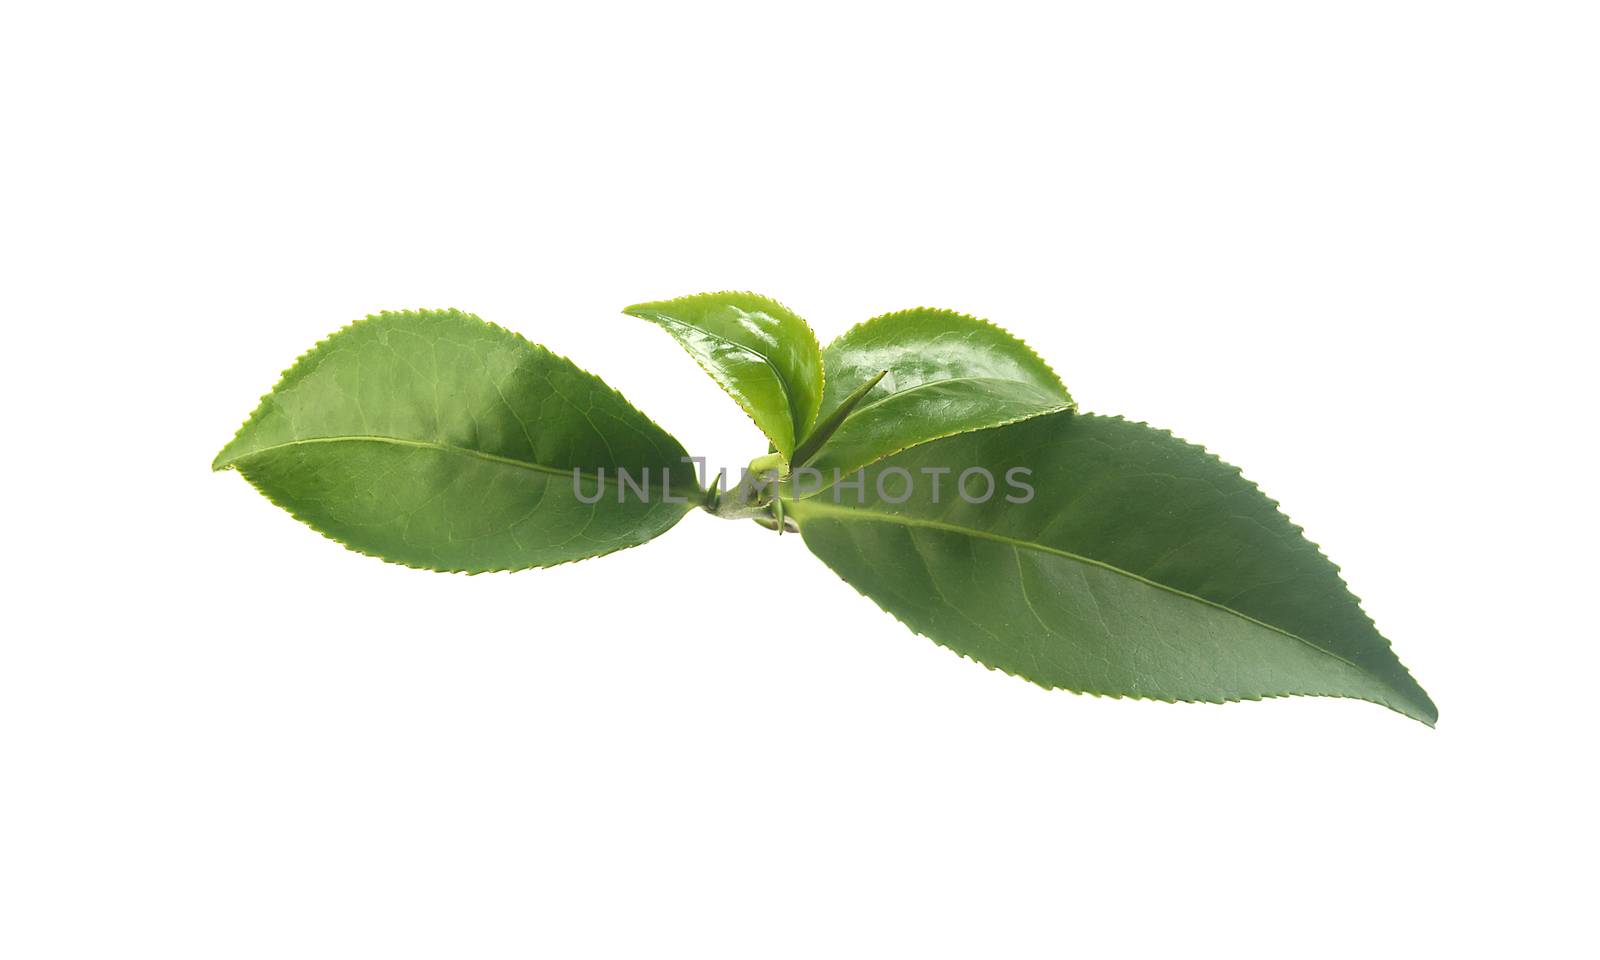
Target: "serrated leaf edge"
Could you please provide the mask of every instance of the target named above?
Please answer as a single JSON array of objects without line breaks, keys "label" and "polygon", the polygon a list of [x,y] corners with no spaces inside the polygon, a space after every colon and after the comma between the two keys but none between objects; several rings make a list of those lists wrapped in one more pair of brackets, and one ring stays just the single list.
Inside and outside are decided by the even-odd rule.
[{"label": "serrated leaf edge", "polygon": [[1052,377],[1071,401],[1071,394],[1065,383],[1049,363],[1021,338],[993,321],[960,311],[941,307],[917,306],[877,315],[857,323],[833,339],[823,351],[824,356],[836,344],[872,323],[921,312],[939,313],[970,321],[992,329],[1014,341]]},{"label": "serrated leaf edge", "polygon": [[[725,381],[721,372],[712,368],[696,352],[685,349],[684,351],[702,371],[728,395],[756,428],[775,448],[777,441],[758,423],[753,407],[740,392],[735,392],[731,385]],[[675,326],[688,326],[677,321],[654,318],[648,318],[650,322],[660,327],[681,346],[681,342],[668,324]],[[792,412],[792,399],[787,385],[779,375],[779,381],[784,387],[785,396]],[[797,448],[799,443],[794,443],[792,447]],[[771,367],[770,361],[762,358]],[[776,368],[772,368],[776,375]]]},{"label": "serrated leaf edge", "polygon": [[[1174,698],[1079,689],[1042,683],[1004,668],[993,666],[949,646],[936,638],[917,630],[876,599],[865,593],[841,576],[842,580],[916,635],[922,636],[960,656],[985,667],[1025,681],[1048,690],[1064,690],[1068,692],[1115,699],[1136,699],[1162,702],[1209,703],[1217,704],[1299,696],[1312,696],[1339,699],[1355,699],[1376,704],[1432,728],[1436,727],[1438,713],[1437,706],[1395,651],[1392,642],[1377,627],[1357,596],[1345,580],[1341,569],[1305,531],[1284,511],[1280,502],[1269,495],[1254,481],[1245,476],[1242,469],[1223,459],[1205,446],[1178,436],[1167,429],[1153,426],[1144,421],[1134,420],[1117,415],[1084,413],[1080,415],[1101,417],[1138,425],[1177,441],[1199,449],[1203,454],[1234,473],[1242,481],[1254,489],[1315,552],[1332,569],[1335,579],[1344,590],[1364,620],[1393,656],[1401,672],[1414,684],[1428,705],[1433,708],[1433,718],[1414,717],[1382,701],[1369,697],[1295,691],[1228,698],[1209,699],[1203,698]],[[801,534],[804,538],[804,525],[802,521]]]},{"label": "serrated leaf edge", "polygon": [[274,496],[258,483],[243,468],[231,467],[252,487],[273,505],[319,535],[361,556],[377,559],[389,564],[432,573],[461,574],[472,576],[487,573],[509,573],[533,569],[545,569],[602,557],[651,542],[667,533],[692,511],[693,503],[687,504],[676,519],[659,533],[640,543],[622,543],[597,553],[551,563],[482,568],[426,566],[394,559],[364,550],[321,529],[295,510]]},{"label": "serrated leaf edge", "polygon": [[[817,362],[819,409],[813,413],[805,429],[809,434],[820,414],[820,398],[825,387],[825,366],[822,358],[823,350],[809,321],[796,311],[772,297],[746,290],[720,290],[680,296],[668,300],[646,301],[623,308],[622,313],[662,326],[661,318],[643,316],[633,311],[644,307],[666,305],[704,298],[731,296],[749,297],[767,302],[799,320],[807,333]],[[754,409],[738,395],[693,351],[685,350],[701,370],[729,395],[763,435],[775,445],[777,441],[756,422]],[[762,360],[773,370],[783,388],[790,407],[790,421],[793,426],[794,416],[792,389],[786,379],[769,358],[762,356]],[[804,439],[797,430],[789,452],[798,449]],[[666,331],[682,345],[672,330],[663,326]],[[743,348],[761,357],[747,346]]]},{"label": "serrated leaf edge", "polygon": [[[1045,370],[1061,389],[1065,397],[1064,403],[1044,410],[1011,418],[981,427],[955,430],[918,441],[885,453],[854,469],[863,470],[883,460],[927,443],[963,434],[1012,425],[1042,416],[1078,410],[1077,404],[1061,377],[1047,362],[1022,339],[999,325],[984,318],[945,308],[919,306],[881,314],[859,322],[843,333],[835,337],[823,351],[825,360],[826,352],[849,335],[871,323],[921,312],[938,313],[971,321],[994,330],[1011,339]],[[824,492],[832,486],[831,481],[804,500]]]},{"label": "serrated leaf edge", "polygon": [[[595,554],[547,564],[477,569],[461,567],[437,567],[423,566],[389,558],[364,550],[320,529],[299,513],[275,497],[254,480],[238,463],[239,458],[223,463],[220,456],[264,413],[268,401],[292,371],[335,338],[361,325],[397,316],[420,315],[444,315],[475,320],[519,340],[534,350],[563,361],[591,376],[617,399],[676,442],[676,438],[602,378],[564,356],[528,339],[520,333],[457,308],[417,308],[413,310],[386,310],[354,320],[323,337],[302,353],[280,373],[272,388],[260,397],[257,405],[214,459],[212,465],[213,472],[233,470],[268,501],[314,532],[354,553],[406,568],[437,573],[460,573],[473,576],[483,573],[506,573],[532,569],[544,569],[601,557],[648,542],[622,544]],[[660,537],[677,525],[704,496],[700,490],[674,522],[650,540]]]},{"label": "serrated leaf edge", "polygon": [[562,361],[594,378],[604,389],[651,425],[676,441],[676,437],[597,374],[541,344],[532,341],[520,333],[457,308],[417,308],[413,310],[387,310],[368,315],[348,323],[323,337],[295,358],[293,362],[280,373],[272,388],[260,396],[257,404],[212,462],[213,472],[234,468],[235,461],[221,462],[221,454],[234,444],[264,413],[268,402],[291,373],[305,361],[328,345],[330,341],[362,325],[394,317],[413,315],[445,315],[477,321],[492,329],[515,338],[533,350]]},{"label": "serrated leaf edge", "polygon": [[[940,640],[913,627],[878,600],[862,591],[852,583],[840,576],[841,581],[893,619],[913,635],[923,638],[959,657],[984,668],[1025,682],[1048,691],[1062,691],[1076,695],[1117,700],[1147,701],[1151,702],[1220,705],[1297,697],[1315,697],[1327,699],[1350,699],[1371,703],[1434,728],[1437,721],[1402,713],[1391,705],[1370,697],[1303,691],[1286,691],[1233,697],[1205,698],[1166,697],[1147,694],[1113,692],[1056,685],[1038,681],[1003,667],[992,665],[954,648]],[[800,536],[804,537],[803,525]]]}]

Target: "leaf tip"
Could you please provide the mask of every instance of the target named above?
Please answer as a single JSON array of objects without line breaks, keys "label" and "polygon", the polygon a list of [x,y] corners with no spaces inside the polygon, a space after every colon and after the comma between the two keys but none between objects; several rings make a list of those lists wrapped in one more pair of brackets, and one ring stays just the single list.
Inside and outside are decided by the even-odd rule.
[{"label": "leaf tip", "polygon": [[1439,715],[1437,707],[1427,693],[1417,686],[1415,696],[1406,700],[1403,709],[1397,709],[1400,713],[1422,723],[1430,729],[1436,729]]},{"label": "leaf tip", "polygon": [[239,443],[239,438],[245,431],[248,423],[215,455],[210,466],[213,472],[220,472],[233,468],[239,457],[235,450]]}]

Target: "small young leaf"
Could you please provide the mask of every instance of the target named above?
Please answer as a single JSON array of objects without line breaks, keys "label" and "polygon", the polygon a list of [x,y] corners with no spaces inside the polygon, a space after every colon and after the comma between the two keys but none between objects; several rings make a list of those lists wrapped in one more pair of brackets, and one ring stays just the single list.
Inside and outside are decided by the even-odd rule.
[{"label": "small young leaf", "polygon": [[826,418],[821,418],[804,441],[796,447],[794,464],[806,464],[836,432],[862,402],[889,373],[885,369],[863,383],[834,408]]},{"label": "small young leaf", "polygon": [[[362,553],[403,564],[443,571],[479,572],[545,566],[598,555],[644,542],[669,529],[701,498],[682,446],[596,377],[520,336],[455,310],[379,314],[345,327],[299,359],[215,460],[214,469],[235,468],[268,498],[320,532]],[[575,489],[574,469],[583,475]]]},{"label": "small young leaf", "polygon": [[720,386],[737,401],[787,461],[815,422],[822,396],[823,376],[821,353],[814,334],[805,321],[775,301],[750,293],[725,292],[690,296],[668,301],[639,304],[626,308],[623,313],[652,321],[667,330]]},{"label": "small young leaf", "polygon": [[835,468],[843,475],[889,455],[935,439],[1070,409],[1074,402],[1056,374],[1021,341],[991,323],[950,311],[921,308],[881,316],[860,324],[835,340],[824,353],[826,387],[819,417],[826,419],[859,387],[886,369],[889,374],[868,394],[809,463],[830,483]]},{"label": "small young leaf", "polygon": [[916,631],[984,664],[1049,687],[1113,696],[1216,702],[1288,695],[1325,695],[1368,699],[1432,726],[1438,711],[1346,588],[1335,566],[1237,469],[1168,433],[1117,418],[1061,413],[927,443],[871,467],[861,492],[841,486],[786,505],[810,549],[847,581]]}]

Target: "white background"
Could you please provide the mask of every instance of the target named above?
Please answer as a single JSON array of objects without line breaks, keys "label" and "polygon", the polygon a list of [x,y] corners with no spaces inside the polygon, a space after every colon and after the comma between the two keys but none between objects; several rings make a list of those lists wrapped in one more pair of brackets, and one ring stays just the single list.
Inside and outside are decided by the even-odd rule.
[{"label": "white background", "polygon": [[[8,958],[1090,956],[1593,956],[1595,892],[1594,327],[1598,318],[1597,28],[1592,3],[1381,3],[1038,6],[996,4],[629,6],[11,4],[0,17],[5,599],[0,675],[0,954]],[[524,333],[598,373],[699,453],[735,467],[765,449],[755,429],[664,334],[617,311],[634,302],[733,287],[782,298],[828,339],[865,317],[919,303],[963,309],[1005,324],[1052,362],[1083,407],[1163,425],[1241,465],[1325,548],[1442,710],[1437,731],[1361,702],[1308,699],[1191,707],[1052,694],[965,661],[902,629],[787,538],[698,514],[646,547],[549,571],[467,578],[401,569],[340,550],[208,463],[281,370],[320,337],[371,310],[456,305]]]}]

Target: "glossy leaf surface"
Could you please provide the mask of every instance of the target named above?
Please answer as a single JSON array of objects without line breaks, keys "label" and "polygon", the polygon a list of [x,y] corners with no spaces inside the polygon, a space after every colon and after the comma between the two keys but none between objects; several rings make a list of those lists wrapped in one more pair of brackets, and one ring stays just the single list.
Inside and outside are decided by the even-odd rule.
[{"label": "glossy leaf surface", "polygon": [[[699,499],[699,488],[680,444],[598,379],[566,360],[510,332],[455,310],[379,314],[340,330],[299,359],[215,460],[214,469],[235,468],[268,498],[317,530],[360,552],[418,568],[472,572],[545,566],[603,554],[648,540],[674,525]],[[631,485],[620,482],[619,468],[626,469]],[[584,474],[575,490],[573,468]]]},{"label": "glossy leaf surface", "polygon": [[[862,494],[841,486],[788,506],[810,548],[843,578],[916,631],[982,663],[1051,687],[1104,695],[1215,702],[1299,694],[1353,697],[1376,702],[1431,725],[1438,712],[1344,585],[1335,566],[1237,469],[1163,431],[1115,418],[1063,413],[924,444],[870,468]],[[997,491],[983,503],[968,503],[955,489],[958,475],[979,465],[993,474]],[[944,469],[940,503],[933,502],[930,470]],[[986,484],[974,473],[966,487],[972,499],[982,499]],[[1032,500],[1006,478],[1015,467],[1032,471],[1011,476],[1034,489]],[[915,481],[911,498],[895,504],[905,488],[902,469]]]},{"label": "glossy leaf surface", "polygon": [[835,340],[824,353],[825,388],[820,417],[825,420],[852,392],[882,372],[888,374],[861,402],[809,463],[830,481],[836,468],[843,475],[889,455],[935,439],[1069,409],[1074,405],[1066,388],[1050,367],[1020,340],[988,322],[950,311],[922,308],[880,316],[860,324]]},{"label": "glossy leaf surface", "polygon": [[624,309],[626,314],[649,320],[666,329],[719,385],[736,400],[787,461],[816,420],[822,396],[823,376],[821,353],[815,335],[803,320],[777,302],[751,293],[726,292],[690,296],[668,301],[639,304]]}]

